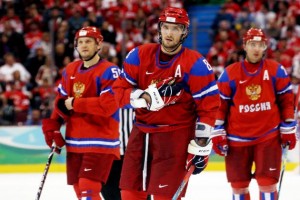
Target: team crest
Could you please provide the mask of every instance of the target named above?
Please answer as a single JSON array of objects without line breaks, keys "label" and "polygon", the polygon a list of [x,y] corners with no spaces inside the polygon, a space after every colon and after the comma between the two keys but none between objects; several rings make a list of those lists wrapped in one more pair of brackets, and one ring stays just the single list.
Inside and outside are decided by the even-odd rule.
[{"label": "team crest", "polygon": [[75,99],[76,98],[80,98],[85,89],[85,85],[84,84],[80,82],[77,82],[73,84],[73,90]]},{"label": "team crest", "polygon": [[157,79],[151,80],[150,86],[152,84],[160,83],[159,82],[163,80],[164,79],[159,78],[161,79]]},{"label": "team crest", "polygon": [[250,100],[254,100],[252,101],[259,99],[260,97],[261,90],[261,86],[260,85],[256,85],[252,84],[252,85],[246,87],[246,93]]},{"label": "team crest", "polygon": [[[167,79],[172,78],[170,77],[166,79],[158,78],[160,79],[155,79],[151,80],[150,86],[152,84],[158,84],[156,83],[163,82],[161,83],[164,84],[172,85],[175,81],[174,77],[171,81],[168,81],[167,83]],[[161,81],[166,81],[164,82]]]}]

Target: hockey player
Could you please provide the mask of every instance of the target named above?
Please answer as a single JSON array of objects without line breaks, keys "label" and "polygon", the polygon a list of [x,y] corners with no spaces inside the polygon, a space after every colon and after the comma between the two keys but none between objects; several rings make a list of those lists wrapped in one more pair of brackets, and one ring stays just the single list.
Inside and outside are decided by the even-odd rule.
[{"label": "hockey player", "polygon": [[212,68],[203,56],[197,52],[183,47],[182,44],[188,34],[189,19],[185,9],[168,7],[160,14],[158,25],[159,40],[161,44],[147,44],[137,47],[129,52],[123,64],[123,71],[112,87],[119,107],[132,107],[136,109],[136,121],[131,133],[125,154],[120,183],[122,199],[129,200],[146,199],[147,194],[153,194],[155,200],[164,200],[171,199],[185,175],[186,171],[191,165],[195,165],[194,174],[198,174],[206,167],[212,144],[208,140],[215,121],[215,116],[219,103],[219,95]]},{"label": "hockey player", "polygon": [[[218,82],[221,98],[221,105],[217,114],[216,126],[213,132],[213,148],[216,153],[222,156],[226,156],[225,159],[227,178],[231,185],[233,193],[233,200],[249,200],[250,196],[248,188],[252,178],[256,179],[260,193],[260,200],[277,200],[277,192],[276,187],[280,175],[282,146],[287,146],[290,150],[295,147],[296,139],[295,135],[296,127],[296,123],[294,119],[294,98],[289,77],[285,69],[281,64],[269,59],[263,58],[267,48],[267,38],[261,29],[252,28],[247,31],[243,37],[243,43],[246,54],[245,60],[231,64],[224,71],[219,78]],[[255,162],[255,170],[253,174],[251,171],[252,167]]]},{"label": "hockey player", "polygon": [[[103,184],[107,180],[113,161],[119,158],[120,153],[118,127],[118,109],[112,91],[112,84],[119,75],[119,68],[113,64],[101,58],[98,53],[101,47],[103,38],[99,30],[95,27],[83,27],[75,34],[75,47],[80,56],[81,60],[75,61],[67,65],[62,75],[62,80],[59,86],[59,94],[56,99],[55,104],[55,108],[50,119],[44,119],[42,125],[43,132],[48,146],[52,146],[53,141],[58,148],[63,147],[66,141],[67,161],[67,181],[69,185],[73,185],[75,191],[78,199],[82,199],[101,200],[100,193]],[[66,130],[65,141],[60,132],[62,122],[62,118],[66,123]]]}]

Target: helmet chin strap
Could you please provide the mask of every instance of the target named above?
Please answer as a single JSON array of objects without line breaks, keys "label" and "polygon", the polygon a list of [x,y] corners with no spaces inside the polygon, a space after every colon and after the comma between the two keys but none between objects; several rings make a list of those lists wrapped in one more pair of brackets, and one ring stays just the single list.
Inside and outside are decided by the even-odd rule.
[{"label": "helmet chin strap", "polygon": [[92,56],[87,59],[84,60],[81,56],[79,53],[80,60],[81,59],[84,61],[90,61],[91,60],[95,57],[98,52],[99,51],[95,51],[95,52]]},{"label": "helmet chin strap", "polygon": [[170,49],[165,47],[163,43],[163,41],[161,45],[164,50],[165,52],[166,50],[166,52],[171,54],[177,50],[182,43],[183,42],[179,42],[175,47],[176,48],[174,48],[170,50]]},{"label": "helmet chin strap", "polygon": [[181,38],[177,45],[172,49],[170,50],[169,48],[165,47],[162,41],[162,38],[160,41],[162,42],[160,42],[162,47],[166,53],[172,54],[174,52],[180,47],[180,44],[181,46],[184,40],[184,34],[182,34]]},{"label": "helmet chin strap", "polygon": [[84,60],[77,49],[78,48],[75,48],[79,55],[79,58],[84,61],[88,61],[92,60],[101,49],[100,49],[96,51],[95,52],[92,56],[87,59]]}]

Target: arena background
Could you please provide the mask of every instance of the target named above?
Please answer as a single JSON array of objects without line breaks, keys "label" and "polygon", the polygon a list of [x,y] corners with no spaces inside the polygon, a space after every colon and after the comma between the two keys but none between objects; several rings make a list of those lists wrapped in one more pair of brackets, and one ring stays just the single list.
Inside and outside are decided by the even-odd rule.
[{"label": "arena background", "polygon": [[[191,23],[189,35],[184,44],[184,46],[194,49],[211,58],[212,64],[217,73],[222,63],[213,63],[223,58],[224,52],[218,54],[217,60],[211,53],[217,49],[213,48],[216,42],[213,37],[216,33],[218,27],[214,27],[217,19],[228,20],[233,20],[232,16],[236,17],[231,28],[238,32],[252,23],[248,22],[248,18],[242,18],[247,14],[251,13],[252,6],[247,0],[241,1],[209,0],[195,0],[183,1],[169,0],[175,5],[185,6],[190,16]],[[25,126],[21,122],[11,126],[5,126],[1,123],[0,130],[0,173],[38,172],[42,172],[45,166],[49,152],[49,148],[45,144],[41,130],[41,126]],[[298,143],[296,148],[288,153],[288,163],[286,169],[290,171],[299,169],[300,149]],[[50,171],[61,172],[65,171],[65,150],[63,149],[61,154],[54,156]],[[224,159],[212,153],[210,157],[210,161],[207,170],[212,171],[224,171]],[[0,1],[0,10],[3,17],[5,14],[5,5],[12,4],[21,5],[17,3],[22,1]],[[240,5],[249,5],[249,10],[245,11],[245,7],[240,9],[241,15],[233,12],[237,5],[233,6],[232,3],[240,2]],[[120,60],[126,56],[126,45],[125,41],[121,41]],[[55,39],[54,30],[49,28],[51,40]],[[295,27],[299,27],[299,18],[300,14],[298,13]],[[122,27],[127,24],[126,19],[121,21]],[[295,1],[295,5],[291,4],[289,8],[296,7],[297,1]],[[54,54],[49,56],[54,60]],[[237,21],[239,16],[242,21]],[[286,66],[289,69],[294,66]],[[25,2],[36,2],[34,1],[23,1]],[[293,78],[300,78],[295,75]],[[240,38],[235,38],[237,42]],[[76,2],[85,2],[83,1],[73,1]],[[273,40],[271,45],[275,44]],[[285,47],[282,44],[280,48]],[[64,126],[61,131],[64,132]],[[264,1],[256,1],[259,3]],[[3,62],[1,54],[1,62]],[[274,49],[274,46],[269,47]],[[2,117],[1,113],[0,111],[0,117]],[[46,2],[52,2],[50,0]],[[299,51],[294,54],[299,53]]]},{"label": "arena background", "polygon": [[[33,126],[11,127],[0,127],[0,173],[8,173],[31,172],[43,172],[47,159],[49,152],[49,147],[45,144],[43,134],[40,126]],[[63,149],[60,155],[55,154],[53,158],[51,166],[49,171],[56,172],[65,172],[65,150]],[[289,171],[295,171],[299,165],[299,143],[294,150],[288,152],[288,161],[286,169]],[[209,164],[206,170],[211,171],[224,171],[224,161],[222,157],[216,155],[212,151]],[[65,128],[66,127],[62,127],[61,131],[64,132]]]}]

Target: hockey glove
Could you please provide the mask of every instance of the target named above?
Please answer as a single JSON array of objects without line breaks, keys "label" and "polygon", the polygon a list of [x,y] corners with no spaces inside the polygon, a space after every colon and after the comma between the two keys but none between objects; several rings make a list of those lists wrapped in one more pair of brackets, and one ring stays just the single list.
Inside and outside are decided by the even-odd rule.
[{"label": "hockey glove", "polygon": [[146,100],[143,98],[140,97],[146,92],[143,90],[134,88],[131,92],[130,97],[130,103],[133,108],[146,108],[147,106]]},{"label": "hockey glove", "polygon": [[155,84],[158,91],[163,100],[165,105],[173,104],[177,102],[182,96],[183,92],[183,87],[181,83],[175,83],[175,78],[171,77],[168,78],[163,80]]},{"label": "hockey glove", "polygon": [[51,149],[53,142],[54,142],[56,146],[55,152],[59,154],[61,149],[65,144],[65,141],[60,131],[61,124],[57,121],[53,119],[47,118],[49,119],[43,119],[42,122],[42,128],[46,143]]},{"label": "hockey glove", "polygon": [[215,152],[217,154],[221,156],[225,156],[227,155],[228,147],[226,132],[224,128],[224,125],[216,125],[213,131],[212,130],[212,135],[213,149]]},{"label": "hockey glove", "polygon": [[280,125],[281,140],[281,144],[284,148],[287,145],[289,145],[289,150],[291,150],[295,147],[296,143],[296,121],[291,121],[293,122],[281,122]]},{"label": "hockey glove", "polygon": [[175,83],[175,78],[171,77],[168,78],[163,80],[157,83],[149,85],[145,92],[150,95],[151,101],[148,105],[148,109],[152,111],[157,111],[164,107],[164,106],[176,103],[181,97],[183,93],[183,88],[181,84],[177,83]]},{"label": "hockey glove", "polygon": [[189,145],[188,146],[188,155],[186,163],[186,167],[187,171],[189,169],[191,165],[195,165],[195,168],[193,172],[194,175],[197,174],[201,173],[206,167],[208,162],[210,153],[211,153],[212,145],[211,140],[209,140],[209,143],[204,146],[200,146],[196,141],[197,140],[191,140]]}]

